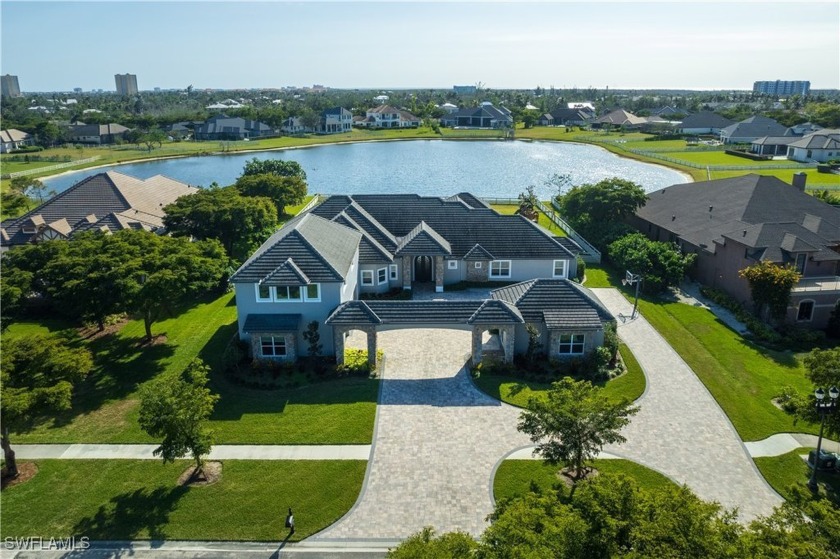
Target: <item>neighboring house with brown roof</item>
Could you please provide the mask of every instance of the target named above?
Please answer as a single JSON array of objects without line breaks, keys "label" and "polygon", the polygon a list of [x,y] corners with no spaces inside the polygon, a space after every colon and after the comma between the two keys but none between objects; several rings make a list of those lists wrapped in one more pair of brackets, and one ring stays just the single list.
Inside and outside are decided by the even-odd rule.
[{"label": "neighboring house with brown roof", "polygon": [[30,134],[16,129],[8,129],[0,131],[0,153],[6,153],[20,148],[26,145],[30,145],[33,139]]},{"label": "neighboring house with brown roof", "polygon": [[118,139],[122,140],[130,128],[114,123],[107,124],[75,125],[70,127],[69,137],[70,141],[76,143],[83,143],[101,145],[114,144]]},{"label": "neighboring house with brown roof", "polygon": [[622,109],[617,109],[595,120],[594,125],[602,127],[605,126],[615,126],[627,129],[639,128],[648,123],[647,120]]},{"label": "neighboring house with brown roof", "polygon": [[3,221],[0,245],[4,250],[12,246],[52,239],[66,239],[78,232],[93,230],[113,232],[123,229],[142,229],[152,231],[163,231],[164,207],[182,196],[197,192],[197,188],[160,175],[143,180],[111,171],[90,176],[20,217]]},{"label": "neighboring house with brown roof", "polygon": [[787,145],[787,155],[788,159],[803,162],[825,162],[840,159],[840,129],[823,129],[808,135],[801,138],[797,138],[792,142]]},{"label": "neighboring house with brown roof", "polygon": [[740,277],[739,271],[760,261],[793,266],[804,276],[793,289],[788,314],[788,321],[823,329],[840,296],[840,210],[804,192],[805,175],[794,176],[795,187],[775,177],[750,174],[739,177],[675,185],[650,193],[647,201],[631,221],[634,227],[654,240],[677,243],[684,252],[698,254],[692,275],[703,284],[723,290],[742,303],[751,305],[751,293],[747,281]]},{"label": "neighboring house with brown roof", "polygon": [[[537,225],[519,215],[501,215],[467,192],[449,198],[423,197],[416,195],[374,195],[330,196],[314,209],[289,221],[265,243],[230,278],[235,287],[240,338],[249,341],[253,356],[258,359],[292,360],[306,351],[302,335],[311,321],[319,323],[324,352],[343,360],[345,334],[354,329],[368,334],[369,357],[375,356],[377,330],[405,327],[445,327],[473,331],[473,362],[482,361],[482,333],[497,329],[502,358],[509,360],[527,348],[526,323],[533,323],[545,333],[545,347],[553,358],[582,356],[603,343],[604,325],[613,319],[588,290],[568,280],[576,274],[575,255],[563,243]],[[521,282],[495,291],[484,300],[362,300],[361,295],[380,295],[392,290],[434,289],[442,293],[446,286],[466,281],[502,286],[510,282]]]}]

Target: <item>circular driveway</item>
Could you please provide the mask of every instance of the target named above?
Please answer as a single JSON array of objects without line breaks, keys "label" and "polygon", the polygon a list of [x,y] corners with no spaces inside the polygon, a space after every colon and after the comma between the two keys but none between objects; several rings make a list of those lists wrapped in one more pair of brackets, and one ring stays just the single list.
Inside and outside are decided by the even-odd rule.
[{"label": "circular driveway", "polygon": [[487,525],[486,517],[493,511],[491,491],[493,467],[512,449],[529,444],[529,438],[516,430],[520,410],[489,397],[474,387],[464,366],[470,353],[471,335],[469,331],[442,329],[406,329],[380,333],[378,338],[385,355],[385,372],[382,383],[372,455],[363,492],[353,509],[341,520],[308,541],[352,540],[361,541],[400,540],[430,525],[439,533],[460,529],[478,537]]}]

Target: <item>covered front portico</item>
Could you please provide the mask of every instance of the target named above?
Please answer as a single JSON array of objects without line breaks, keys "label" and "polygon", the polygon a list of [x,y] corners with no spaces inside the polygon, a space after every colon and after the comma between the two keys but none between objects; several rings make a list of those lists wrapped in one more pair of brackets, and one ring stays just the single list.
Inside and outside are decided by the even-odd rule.
[{"label": "covered front portico", "polygon": [[468,330],[472,332],[471,365],[481,363],[483,356],[483,333],[487,331],[498,331],[502,356],[505,362],[512,362],[514,353],[516,325],[525,323],[519,310],[508,302],[488,299],[481,301],[369,301],[355,300],[342,303],[327,319],[325,323],[333,327],[334,345],[337,363],[343,363],[346,336],[350,331],[357,330],[366,333],[369,364],[376,365],[377,332],[402,328],[446,328]]}]

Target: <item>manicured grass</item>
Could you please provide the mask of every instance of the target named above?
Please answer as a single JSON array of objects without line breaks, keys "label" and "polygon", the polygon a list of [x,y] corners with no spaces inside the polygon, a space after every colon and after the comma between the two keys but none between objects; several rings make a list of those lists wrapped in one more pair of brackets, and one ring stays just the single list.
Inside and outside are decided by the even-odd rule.
[{"label": "manicured grass", "polygon": [[[378,387],[377,380],[347,379],[319,383],[296,389],[274,391],[243,388],[228,381],[220,372],[220,356],[237,329],[235,307],[231,293],[186,309],[177,317],[153,325],[153,334],[166,334],[166,343],[142,348],[143,324],[138,320],[127,323],[120,332],[86,343],[94,355],[95,367],[87,379],[77,387],[72,409],[55,417],[38,420],[12,439],[19,443],[103,443],[154,442],[138,425],[139,402],[137,396],[138,387],[160,374],[181,372],[194,357],[200,357],[214,368],[210,388],[221,396],[210,422],[218,443],[291,444],[367,444],[371,441]],[[10,327],[11,335],[20,335],[38,328],[30,323]]]},{"label": "manicured grass", "polygon": [[640,299],[639,306],[642,314],[691,367],[727,414],[743,440],[759,440],[778,432],[815,432],[815,427],[801,421],[795,424],[792,417],[776,407],[772,401],[787,384],[804,393],[811,390],[811,383],[806,379],[804,368],[792,353],[769,351],[751,343],[716,319],[709,310],[680,303],[673,303]]},{"label": "manicured grass", "polygon": [[[549,231],[554,235],[559,236],[566,236],[566,233],[559,227],[542,211],[538,211],[538,224]],[[492,209],[503,215],[514,215],[520,207],[514,204],[491,204]]]},{"label": "manicured grass", "polygon": [[[792,178],[795,173],[803,172],[807,175],[806,183],[808,188],[816,188],[820,185],[827,186],[840,186],[840,175],[825,173],[820,173],[813,169],[780,169],[776,170],[758,170],[752,172],[767,176],[774,176],[789,184],[792,182]],[[748,171],[717,171],[712,169],[711,174],[713,179],[727,178],[744,175]]]},{"label": "manicured grass", "polygon": [[[505,460],[499,467],[493,481],[494,498],[498,500],[526,495],[533,483],[545,490],[549,490],[556,484],[561,482],[557,476],[560,466],[553,466],[545,464],[542,460]],[[594,467],[600,472],[614,474],[624,474],[632,478],[643,488],[649,490],[659,490],[675,484],[672,480],[655,471],[631,461],[620,459],[599,459],[594,461]]]},{"label": "manicured grass", "polygon": [[59,164],[68,163],[64,161],[32,161],[28,162],[22,161],[11,161],[5,158],[0,159],[0,173],[4,174],[8,174],[22,171],[26,171]]},{"label": "manicured grass", "polygon": [[614,270],[601,266],[595,264],[587,263],[586,266],[584,286],[588,288],[604,288],[615,287],[621,285],[620,279]]},{"label": "manicured grass", "polygon": [[[806,489],[812,471],[801,457],[808,454],[813,448],[801,448],[779,456],[755,458],[754,460],[758,468],[769,484],[781,495],[788,500],[791,496],[791,490],[794,485]],[[840,473],[827,473],[817,471],[818,484],[828,484],[832,489],[829,496],[840,506]]]},{"label": "manicured grass", "polygon": [[[531,398],[543,398],[551,384],[523,380],[513,376],[483,374],[475,380],[475,384],[483,391],[494,398],[515,406],[525,408]],[[643,371],[627,346],[620,344],[620,353],[627,367],[626,373],[601,385],[605,394],[616,401],[624,399],[636,400],[643,394],[646,384]]]},{"label": "manicured grass", "polygon": [[769,165],[784,166],[797,166],[796,162],[785,160],[771,160],[759,161],[727,154],[723,151],[676,151],[657,154],[663,156],[698,164],[706,165],[747,166],[765,166]]},{"label": "manicured grass", "polygon": [[119,540],[152,539],[281,541],[289,534],[283,523],[289,506],[295,511],[296,531],[291,540],[298,541],[332,524],[351,508],[360,491],[366,466],[366,461],[224,461],[221,479],[210,486],[185,488],[176,484],[178,477],[190,464],[187,460],[165,465],[158,461],[108,460],[38,460],[38,474],[28,482],[3,490],[2,537],[53,537],[86,536],[93,540]]}]

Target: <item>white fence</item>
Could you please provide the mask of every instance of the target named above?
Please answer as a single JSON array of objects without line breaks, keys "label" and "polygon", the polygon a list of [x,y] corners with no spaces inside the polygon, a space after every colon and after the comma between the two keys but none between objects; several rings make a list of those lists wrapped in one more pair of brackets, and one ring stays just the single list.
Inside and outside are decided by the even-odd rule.
[{"label": "white fence", "polygon": [[2,176],[4,178],[13,178],[41,173],[71,167],[97,161],[102,156],[93,156],[88,158],[79,160],[42,167],[35,168],[11,173]]}]

